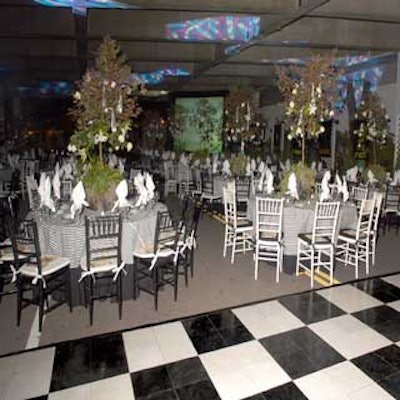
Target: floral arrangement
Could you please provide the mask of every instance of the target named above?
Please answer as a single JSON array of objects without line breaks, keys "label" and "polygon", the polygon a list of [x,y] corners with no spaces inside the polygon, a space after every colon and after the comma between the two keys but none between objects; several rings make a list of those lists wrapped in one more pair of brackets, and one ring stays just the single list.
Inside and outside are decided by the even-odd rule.
[{"label": "floral arrangement", "polygon": [[364,183],[368,183],[369,179],[368,175],[368,171],[372,171],[374,178],[379,185],[382,185],[386,183],[387,179],[387,173],[386,169],[382,166],[381,165],[373,164],[374,165],[370,165],[364,169],[362,173],[361,178]]},{"label": "floral arrangement", "polygon": [[331,120],[334,116],[334,103],[337,97],[337,87],[336,80],[339,72],[334,65],[335,53],[326,56],[314,55],[305,66],[298,65],[287,67],[279,67],[277,70],[279,81],[279,87],[283,98],[285,109],[285,121],[289,129],[288,139],[296,138],[301,140],[302,150],[302,162],[305,163],[305,151],[306,139],[311,138],[315,139],[325,131],[324,122]]},{"label": "floral arrangement", "polygon": [[365,142],[372,142],[373,158],[373,163],[377,165],[377,146],[385,145],[389,132],[389,125],[390,121],[384,105],[377,94],[369,92],[364,97],[357,112],[354,117],[356,125],[359,128],[354,130],[354,134],[357,135],[357,152],[358,158],[365,158]]},{"label": "floral arrangement", "polygon": [[131,128],[133,119],[137,118],[142,110],[137,103],[137,94],[141,86],[141,81],[133,80],[130,67],[125,64],[125,59],[115,41],[106,37],[98,50],[94,68],[87,71],[81,81],[77,84],[78,88],[74,95],[73,105],[70,112],[76,123],[76,128],[67,149],[79,156],[81,176],[87,190],[88,198],[91,206],[105,209],[107,200],[110,202],[114,195],[115,186],[122,179],[121,172],[112,170],[105,162],[105,152],[110,153],[124,149],[128,151],[132,150],[133,145],[128,136]]},{"label": "floral arrangement", "polygon": [[242,153],[231,159],[230,164],[231,174],[232,172],[233,176],[240,177],[244,176],[246,172],[246,168],[247,160],[246,156]]},{"label": "floral arrangement", "polygon": [[256,139],[260,131],[261,124],[258,118],[258,107],[256,95],[253,89],[246,87],[233,87],[225,98],[225,125],[224,129],[226,134],[227,140],[231,142],[241,142],[242,151],[244,151],[244,141],[252,141]]},{"label": "floral arrangement", "polygon": [[133,147],[132,142],[128,140],[128,133],[131,128],[132,120],[138,116],[142,110],[137,103],[136,95],[142,86],[141,82],[137,80],[132,80],[132,74],[129,66],[125,64],[125,59],[115,41],[106,37],[98,50],[94,69],[89,69],[78,84],[78,89],[75,93],[73,106],[70,112],[76,123],[76,129],[70,140],[69,151],[76,153],[83,162],[90,161],[94,158],[99,158],[102,162],[105,148],[110,152],[117,151],[124,148],[129,152]]},{"label": "floral arrangement", "polygon": [[285,171],[280,183],[280,190],[282,194],[288,193],[288,185],[289,177],[291,173],[295,173],[297,181],[298,187],[298,191],[300,198],[305,199],[310,199],[311,195],[314,193],[316,176],[316,171],[312,169],[306,165],[302,163],[297,163],[299,164],[292,165],[289,169]]}]

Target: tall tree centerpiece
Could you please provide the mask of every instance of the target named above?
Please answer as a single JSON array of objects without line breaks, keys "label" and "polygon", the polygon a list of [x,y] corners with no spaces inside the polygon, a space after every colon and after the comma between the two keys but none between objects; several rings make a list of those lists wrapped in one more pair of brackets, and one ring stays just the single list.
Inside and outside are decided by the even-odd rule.
[{"label": "tall tree centerpiece", "polygon": [[285,121],[289,129],[288,139],[293,139],[298,138],[301,142],[302,154],[302,163],[306,163],[306,139],[317,139],[319,135],[325,132],[324,122],[331,120],[334,115],[334,103],[337,98],[337,86],[336,79],[340,73],[334,65],[335,61],[335,52],[325,56],[317,55],[312,56],[308,62],[304,65],[297,65],[286,67],[279,67],[277,70],[279,81],[279,87],[282,95],[285,108]]},{"label": "tall tree centerpiece", "polygon": [[137,102],[137,94],[141,86],[141,82],[132,78],[131,70],[115,41],[106,37],[97,51],[94,68],[89,68],[78,85],[78,89],[74,95],[73,105],[70,112],[76,123],[75,133],[71,137],[68,149],[78,155],[83,179],[88,194],[98,198],[93,202],[97,203],[105,196],[109,189],[121,179],[121,175],[118,171],[110,169],[105,162],[105,152],[110,153],[121,150],[129,151],[134,147],[128,136],[132,122],[142,112]]}]

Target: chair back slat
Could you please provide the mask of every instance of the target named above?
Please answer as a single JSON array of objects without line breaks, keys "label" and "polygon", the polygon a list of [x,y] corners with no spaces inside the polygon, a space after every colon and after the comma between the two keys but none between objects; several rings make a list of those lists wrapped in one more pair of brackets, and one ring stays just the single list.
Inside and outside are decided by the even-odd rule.
[{"label": "chair back slat", "polygon": [[340,202],[317,202],[316,205],[314,219],[314,223],[312,235],[312,242],[316,243],[320,238],[327,239],[333,244],[336,231],[338,216],[339,214]]},{"label": "chair back slat", "polygon": [[282,237],[283,206],[284,199],[277,199],[257,197],[256,200],[256,237],[261,238],[266,235],[275,235],[276,239],[280,241]]},{"label": "chair back slat", "polygon": [[237,208],[236,203],[235,192],[225,187],[224,189],[223,187],[224,210],[225,216],[225,223],[237,228]]},{"label": "chair back slat", "polygon": [[362,200],[359,214],[356,237],[357,241],[360,237],[368,236],[370,232],[372,224],[374,211],[375,207],[375,199],[370,199],[368,200]]}]

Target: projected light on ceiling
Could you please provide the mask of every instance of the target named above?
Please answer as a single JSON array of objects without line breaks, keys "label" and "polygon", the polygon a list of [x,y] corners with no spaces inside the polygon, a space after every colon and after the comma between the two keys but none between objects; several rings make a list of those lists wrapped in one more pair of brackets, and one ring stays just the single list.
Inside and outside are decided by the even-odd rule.
[{"label": "projected light on ceiling", "polygon": [[22,96],[33,97],[65,97],[70,96],[73,90],[73,84],[68,81],[41,81],[37,83],[24,86],[20,86],[18,89]]},{"label": "projected light on ceiling", "polygon": [[132,7],[117,1],[109,0],[33,0],[37,3],[44,6],[53,7],[67,7],[71,8],[75,14],[85,16],[88,8],[101,8],[112,9],[119,8],[121,9],[132,8]]},{"label": "projected light on ceiling", "polygon": [[189,76],[190,72],[186,70],[178,68],[165,68],[156,71],[145,73],[136,73],[132,74],[132,78],[139,80],[146,84],[151,85],[155,85],[160,83],[164,81],[166,77],[176,77]]},{"label": "projected light on ceiling", "polygon": [[255,16],[242,17],[234,16],[221,16],[219,17],[211,17],[167,24],[166,29],[166,38],[169,39],[185,41],[205,41],[222,42],[226,41],[247,42],[257,36],[260,32],[260,18]]}]

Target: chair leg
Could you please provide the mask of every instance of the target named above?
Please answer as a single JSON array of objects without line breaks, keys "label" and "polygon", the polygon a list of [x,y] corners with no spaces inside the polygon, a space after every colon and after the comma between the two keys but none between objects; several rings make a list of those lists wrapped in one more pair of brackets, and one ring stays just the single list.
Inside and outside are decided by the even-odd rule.
[{"label": "chair leg", "polygon": [[44,305],[45,295],[42,281],[40,281],[39,284],[39,332],[43,331],[42,330],[43,319],[44,311]]},{"label": "chair leg", "polygon": [[256,243],[255,261],[255,272],[254,279],[257,280],[258,280],[258,276],[259,262],[259,247]]},{"label": "chair leg", "polygon": [[355,249],[355,278],[358,279],[358,271],[359,255],[359,246],[357,242]]},{"label": "chair leg", "polygon": [[117,279],[118,281],[117,283],[118,287],[117,292],[118,300],[119,318],[121,321],[122,317],[122,312],[123,302],[122,289],[123,291],[122,284],[122,278],[120,273]]},{"label": "chair leg", "polygon": [[21,277],[19,277],[17,281],[17,326],[20,326],[21,316],[22,310],[22,306],[23,286],[23,278]]},{"label": "chair leg", "polygon": [[94,303],[93,289],[93,281],[90,276],[89,278],[88,276],[89,282],[89,310],[90,324],[92,327],[93,323]]},{"label": "chair leg", "polygon": [[194,274],[194,249],[193,247],[190,251],[190,266],[191,274],[191,278],[193,278]]},{"label": "chair leg", "polygon": [[231,264],[235,263],[234,262],[236,247],[236,233],[234,233],[233,236],[232,250],[231,257]]},{"label": "chair leg", "polygon": [[[178,265],[174,267],[174,301],[177,301],[178,287],[178,278],[179,274]],[[186,287],[187,285],[187,269],[185,264],[185,271]]]},{"label": "chair leg", "polygon": [[134,263],[133,268],[132,274],[133,278],[133,299],[136,300],[137,296],[137,275],[136,266]]},{"label": "chair leg", "polygon": [[67,291],[66,298],[67,296],[70,312],[71,314],[73,310],[72,297],[71,276],[69,267],[67,267],[65,272],[66,276],[66,293]]},{"label": "chair leg", "polygon": [[314,258],[315,256],[314,251],[315,250],[311,249],[310,266],[311,284],[311,288],[315,287],[314,286]]},{"label": "chair leg", "polygon": [[297,252],[296,269],[296,276],[299,276],[300,262],[300,251],[301,245],[299,241],[298,242],[297,248]]},{"label": "chair leg", "polygon": [[279,283],[280,275],[281,264],[280,262],[281,256],[280,254],[281,250],[279,246],[278,245],[277,251],[277,255],[276,272],[276,283]]}]

